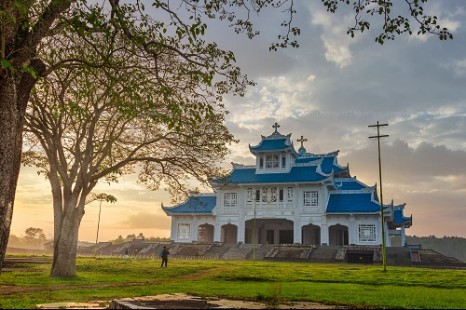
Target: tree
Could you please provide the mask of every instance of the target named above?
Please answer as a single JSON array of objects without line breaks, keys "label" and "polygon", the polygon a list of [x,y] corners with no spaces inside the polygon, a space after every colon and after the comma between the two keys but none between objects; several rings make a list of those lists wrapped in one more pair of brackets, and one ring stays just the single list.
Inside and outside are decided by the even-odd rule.
[{"label": "tree", "polygon": [[[321,0],[328,12],[335,13],[340,5],[351,5],[355,14],[354,25],[348,27],[347,34],[354,38],[355,32],[363,32],[369,30],[371,26],[369,19],[373,16],[382,16],[382,24],[381,22],[382,31],[375,39],[376,43],[383,44],[387,40],[394,40],[398,35],[405,34],[413,35],[412,23],[418,27],[417,34],[421,35],[429,33],[438,36],[440,40],[453,39],[453,35],[449,32],[447,28],[442,27],[438,24],[436,16],[428,15],[425,14],[423,4],[429,0],[413,0],[395,1],[385,0],[381,1],[367,0],[359,0],[351,2],[348,0]],[[399,15],[400,11],[405,13],[406,9],[409,14],[405,15]],[[402,5],[406,5],[403,9]]]},{"label": "tree", "polygon": [[[224,20],[238,32],[244,32],[251,38],[257,34],[249,17],[252,12],[260,13],[265,7],[274,7],[283,10],[288,17],[281,23],[285,31],[280,35],[277,43],[273,43],[270,49],[289,46],[297,47],[298,43],[291,38],[295,35],[300,35],[300,30],[292,25],[293,15],[296,13],[293,0],[253,0],[247,1],[225,0],[183,0],[173,1],[153,0],[151,9],[155,20],[147,12],[143,4],[139,0],[134,4],[119,4],[118,0],[102,1],[93,5],[84,0],[7,0],[0,3],[0,143],[0,221],[0,272],[6,250],[11,223],[22,152],[22,134],[26,110],[31,92],[39,78],[46,76],[62,66],[79,63],[98,68],[116,66],[108,61],[109,51],[102,51],[96,59],[86,59],[85,54],[77,58],[73,57],[47,66],[43,60],[44,56],[63,52],[64,48],[50,43],[59,40],[68,33],[74,33],[92,46],[94,35],[99,34],[110,43],[117,34],[127,39],[134,51],[147,57],[151,56],[154,64],[160,55],[169,55],[192,65],[195,70],[189,70],[194,79],[203,79],[208,83],[212,83],[216,77],[228,72],[234,76],[240,73],[231,65],[234,61],[233,53],[223,51],[214,44],[205,42],[201,39],[206,30],[205,19],[217,19]],[[374,4],[380,10],[376,10],[384,19],[384,24],[396,34],[406,28],[407,19],[388,19],[392,1],[379,1]],[[426,0],[405,0],[409,5],[409,15],[420,18],[417,22],[424,24],[434,24],[435,19],[424,17],[421,4]],[[219,85],[219,98],[234,87],[227,80]],[[354,9],[356,17],[360,16],[362,6],[356,4],[369,4],[374,1],[355,1]],[[339,1],[324,1],[331,12],[335,10]],[[364,30],[369,27],[369,23],[362,22],[356,30]],[[175,111],[185,107],[177,107],[172,104],[167,107]],[[242,92],[246,84],[238,85],[238,92]],[[170,89],[166,88],[163,93],[169,97]],[[441,39],[451,37],[442,32]],[[200,51],[207,57],[198,57]],[[238,15],[241,9],[245,16]],[[431,30],[422,26],[421,30]],[[174,119],[174,123],[180,120]]]},{"label": "tree", "polygon": [[125,241],[121,235],[120,235],[116,238],[118,239],[113,240],[113,243],[117,244],[124,243]]},{"label": "tree", "polygon": [[[151,189],[158,189],[161,183],[167,184],[174,197],[188,192],[187,180],[194,178],[206,184],[209,178],[221,176],[222,170],[215,165],[224,158],[228,151],[227,145],[235,141],[224,125],[224,112],[222,106],[216,103],[218,91],[203,80],[197,78],[193,72],[184,75],[179,72],[189,70],[189,65],[172,58],[159,57],[157,65],[149,70],[141,69],[141,57],[133,53],[129,42],[117,36],[114,40],[111,54],[106,61],[122,66],[98,68],[77,65],[63,66],[40,81],[31,95],[29,108],[27,109],[25,143],[30,148],[24,151],[24,163],[36,166],[48,179],[52,188],[54,219],[54,251],[51,272],[52,276],[68,277],[76,274],[76,256],[79,227],[89,195],[99,181],[114,182],[122,175],[135,172],[139,174],[139,181]],[[67,50],[45,59],[49,63],[56,63],[74,53],[83,53],[88,59],[92,59],[109,47],[105,40],[93,43],[93,48],[88,48],[81,39],[72,36],[61,39]],[[166,68],[161,76],[156,75],[158,67]],[[231,77],[229,81],[235,85],[235,78]],[[230,91],[228,85],[221,88]],[[136,238],[144,238],[141,232]],[[171,95],[164,94],[168,88]]]},{"label": "tree", "polygon": [[27,243],[34,245],[38,245],[38,246],[42,244],[46,241],[46,237],[42,229],[38,228],[31,227],[25,230],[25,239]]}]

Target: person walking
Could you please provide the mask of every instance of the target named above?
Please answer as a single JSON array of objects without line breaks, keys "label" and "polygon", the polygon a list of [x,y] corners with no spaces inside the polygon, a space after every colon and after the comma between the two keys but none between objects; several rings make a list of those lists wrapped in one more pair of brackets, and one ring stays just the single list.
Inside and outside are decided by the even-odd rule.
[{"label": "person walking", "polygon": [[161,260],[161,269],[165,264],[165,267],[167,267],[168,261],[168,255],[170,254],[167,248],[166,247],[165,245],[163,248],[163,249],[160,254]]}]

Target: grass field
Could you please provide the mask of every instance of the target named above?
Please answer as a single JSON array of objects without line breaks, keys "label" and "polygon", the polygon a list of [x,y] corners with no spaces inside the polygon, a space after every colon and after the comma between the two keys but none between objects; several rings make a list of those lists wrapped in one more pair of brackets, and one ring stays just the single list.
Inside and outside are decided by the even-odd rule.
[{"label": "grass field", "polygon": [[160,259],[133,259],[80,257],[77,264],[78,276],[71,279],[50,278],[50,264],[36,264],[26,263],[16,264],[14,268],[2,272],[0,276],[0,308],[21,309],[33,309],[38,304],[57,302],[81,302],[108,301],[119,298],[155,295],[169,293],[179,293],[268,302],[271,307],[285,301],[310,301],[338,305],[345,305],[353,308],[466,309],[466,270],[450,269],[437,269],[387,266],[387,271],[383,272],[382,266],[376,265],[346,264],[329,264],[259,261],[189,260],[170,259],[168,268],[160,269]]}]

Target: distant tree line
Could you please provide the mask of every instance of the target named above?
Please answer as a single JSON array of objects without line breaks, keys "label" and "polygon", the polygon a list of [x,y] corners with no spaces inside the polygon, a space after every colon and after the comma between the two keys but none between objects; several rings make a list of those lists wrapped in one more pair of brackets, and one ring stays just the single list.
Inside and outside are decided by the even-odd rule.
[{"label": "distant tree line", "polygon": [[116,244],[136,240],[136,239],[141,240],[156,242],[159,241],[170,241],[170,238],[166,237],[145,237],[143,233],[140,233],[137,235],[133,234],[128,234],[125,238],[120,235],[115,239],[113,240],[108,240],[111,242]]},{"label": "distant tree line", "polygon": [[436,251],[446,256],[456,258],[466,263],[466,238],[459,237],[453,236],[445,236],[440,238],[432,235],[430,236],[425,236],[421,237],[415,236],[407,236],[407,240],[408,244],[421,244],[423,249],[431,249]]},{"label": "distant tree line", "polygon": [[9,247],[21,248],[36,249],[44,249],[44,244],[48,241],[42,229],[38,228],[31,227],[27,229],[26,228],[24,237],[19,237],[13,234],[10,234],[9,239]]},{"label": "distant tree line", "polygon": [[[25,235],[22,237],[12,234],[10,234],[9,241],[9,248],[34,249],[44,249],[44,244],[53,240],[47,239],[42,229],[38,228],[31,227],[25,230]],[[141,231],[139,234],[129,234],[125,237],[119,235],[116,239],[107,241],[117,244],[135,240],[142,240],[155,242],[160,241],[170,241],[170,238],[166,237],[145,237]]]},{"label": "distant tree line", "polygon": [[[466,263],[466,238],[451,236],[437,237],[432,235],[428,236],[417,236],[407,236],[407,243],[411,245],[420,244],[423,249],[431,249],[449,257],[454,257]],[[25,234],[22,238],[11,233],[9,240],[9,247],[16,248],[43,249],[45,243],[49,241],[46,237],[41,228],[31,227],[25,230]],[[145,237],[141,231],[139,234],[129,234],[125,237],[119,235],[116,239],[108,241],[117,244],[137,240],[142,240],[155,242],[160,241],[170,241],[170,238],[166,237]]]}]

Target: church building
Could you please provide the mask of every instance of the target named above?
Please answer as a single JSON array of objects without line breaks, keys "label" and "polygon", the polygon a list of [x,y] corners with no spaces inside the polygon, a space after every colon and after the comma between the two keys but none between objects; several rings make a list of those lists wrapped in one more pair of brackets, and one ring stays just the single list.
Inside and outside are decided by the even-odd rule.
[{"label": "church building", "polygon": [[304,147],[305,138],[296,139],[300,144],[299,150],[295,150],[290,134],[284,135],[278,131],[279,125],[275,122],[273,132],[268,136],[261,136],[261,140],[257,145],[249,146],[250,152],[256,157],[255,165],[244,165],[232,162],[232,171],[223,178],[209,181],[214,191],[210,194],[201,194],[189,197],[187,201],[171,207],[161,206],[166,214],[171,217],[171,239],[175,242],[194,242],[209,243],[213,242],[234,243],[333,245],[337,246],[352,245],[374,246],[382,244],[382,221],[384,226],[385,244],[390,247],[392,237],[397,236],[403,246],[406,242],[405,229],[412,225],[412,217],[406,217],[403,213],[405,205],[384,204],[383,209],[383,221],[376,186],[368,186],[350,175],[349,166],[340,166],[337,161],[338,151],[322,154],[308,153]]}]

